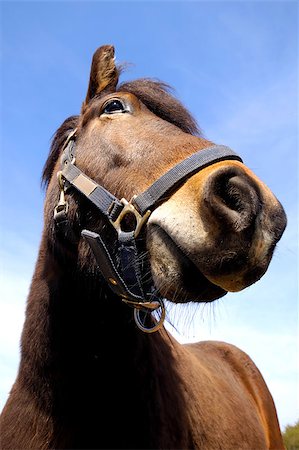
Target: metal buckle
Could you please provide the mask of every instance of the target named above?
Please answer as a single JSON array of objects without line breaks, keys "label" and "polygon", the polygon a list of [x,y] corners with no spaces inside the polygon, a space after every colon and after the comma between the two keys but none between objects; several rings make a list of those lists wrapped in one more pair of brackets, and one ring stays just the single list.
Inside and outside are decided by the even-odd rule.
[{"label": "metal buckle", "polygon": [[134,236],[137,237],[140,232],[142,227],[146,222],[150,216],[151,212],[150,210],[146,211],[144,215],[142,217],[141,215],[136,209],[132,203],[134,199],[137,196],[134,196],[129,203],[124,197],[120,200],[124,207],[115,221],[110,221],[113,226],[116,230],[118,234],[123,231],[121,227],[121,223],[124,217],[128,214],[132,214],[135,216],[136,224],[134,232]]}]

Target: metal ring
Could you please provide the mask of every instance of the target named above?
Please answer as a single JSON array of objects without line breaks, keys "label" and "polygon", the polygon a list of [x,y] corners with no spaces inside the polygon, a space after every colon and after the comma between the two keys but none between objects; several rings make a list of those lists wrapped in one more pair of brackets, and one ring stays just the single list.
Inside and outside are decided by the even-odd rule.
[{"label": "metal ring", "polygon": [[123,208],[116,219],[114,221],[110,220],[111,223],[116,230],[119,235],[123,231],[121,227],[121,223],[126,214],[133,214],[136,222],[134,231],[134,237],[136,238],[140,232],[140,231],[142,227],[147,221],[151,213],[150,209],[146,211],[143,216],[141,216],[132,203],[132,199],[129,203],[126,199],[123,198],[120,200],[123,205]]},{"label": "metal ring", "polygon": [[136,324],[139,329],[146,333],[152,333],[156,331],[162,327],[165,319],[165,315],[166,315],[164,303],[162,299],[159,298],[157,299],[160,304],[160,305],[156,310],[156,311],[160,309],[161,309],[161,315],[158,321],[153,317],[152,318],[154,325],[150,327],[145,326],[140,316],[141,313],[147,313],[151,315],[153,311],[148,310],[144,309],[140,309],[134,308],[134,319]]}]

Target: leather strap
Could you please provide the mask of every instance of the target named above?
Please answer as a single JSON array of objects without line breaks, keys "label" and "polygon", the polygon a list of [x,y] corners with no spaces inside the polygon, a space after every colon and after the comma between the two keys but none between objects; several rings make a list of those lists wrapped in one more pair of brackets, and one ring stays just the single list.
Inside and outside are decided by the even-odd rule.
[{"label": "leather strap", "polygon": [[[112,259],[108,249],[107,248],[100,235],[91,231],[87,230],[83,230],[81,234],[90,246],[93,252],[97,262],[99,268],[104,278],[108,283],[113,292],[119,296],[126,299],[130,299],[136,302],[144,302],[144,296],[142,292],[136,293],[139,291],[134,289],[135,292],[128,287]],[[126,270],[131,270],[131,266],[128,266]],[[132,275],[128,278],[132,280]]]},{"label": "leather strap", "polygon": [[[134,198],[133,202],[142,216],[147,210],[151,210],[159,205],[165,196],[175,189],[187,178],[208,166],[224,160],[236,160],[242,162],[242,159],[233,151],[229,147],[221,145],[215,145],[199,151],[182,161],[172,168],[159,178],[146,190]],[[115,221],[124,207],[123,203],[103,187],[92,180],[86,175],[76,166],[72,162],[74,158],[74,141],[70,141],[63,153],[62,160],[63,167],[62,172],[63,177],[73,186],[84,195],[110,220]]]},{"label": "leather strap", "polygon": [[137,207],[142,216],[146,211],[156,207],[158,203],[162,201],[163,197],[171,191],[172,191],[188,177],[210,165],[225,160],[237,160],[242,162],[242,159],[228,147],[221,145],[214,145],[214,146],[200,150],[179,163],[159,178],[145,191],[134,198],[133,202]]},{"label": "leather strap", "polygon": [[140,256],[138,253],[134,232],[120,232],[118,236],[118,240],[120,245],[119,250],[122,273],[127,285],[132,293],[144,299],[145,295],[142,285],[142,275],[140,265]]},{"label": "leather strap", "polygon": [[92,180],[86,175],[76,166],[70,162],[66,162],[62,170],[62,174],[64,178],[70,185],[75,187],[78,191],[85,195],[108,219],[113,221],[117,218],[124,206],[117,198],[103,187],[99,185]]}]

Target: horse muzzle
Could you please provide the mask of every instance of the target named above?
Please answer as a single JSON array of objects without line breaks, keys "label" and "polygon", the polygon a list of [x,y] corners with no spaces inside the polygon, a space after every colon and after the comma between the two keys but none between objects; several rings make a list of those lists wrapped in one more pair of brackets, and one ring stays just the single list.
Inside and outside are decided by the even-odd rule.
[{"label": "horse muzzle", "polygon": [[148,222],[148,246],[151,257],[151,265],[155,282],[163,290],[163,295],[167,296],[167,292],[181,292],[182,300],[209,301],[223,296],[226,291],[240,291],[259,280],[267,269],[276,246],[286,226],[286,215],[281,205],[267,187],[239,163],[234,161],[216,164],[194,175],[167,201],[154,211]]}]

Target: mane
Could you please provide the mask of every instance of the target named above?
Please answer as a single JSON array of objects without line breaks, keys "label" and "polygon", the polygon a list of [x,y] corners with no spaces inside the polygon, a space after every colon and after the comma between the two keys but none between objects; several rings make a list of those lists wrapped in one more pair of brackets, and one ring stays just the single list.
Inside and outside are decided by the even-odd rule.
[{"label": "mane", "polygon": [[[159,117],[175,125],[187,133],[194,135],[201,135],[200,130],[195,120],[186,108],[182,104],[179,100],[175,98],[171,92],[172,88],[162,81],[145,78],[141,78],[130,82],[121,83],[117,88],[117,92],[123,91],[134,94],[149,110]],[[45,164],[42,175],[42,185],[47,187],[51,177],[58,157],[62,147],[69,133],[77,127],[80,116],[71,116],[65,120],[55,133],[52,142],[49,155]]]},{"label": "mane", "polygon": [[47,187],[52,176],[55,165],[62,147],[68,136],[70,132],[74,130],[77,126],[79,118],[79,116],[71,116],[65,120],[55,133],[53,137],[49,154],[43,169],[42,176],[42,186]]}]

